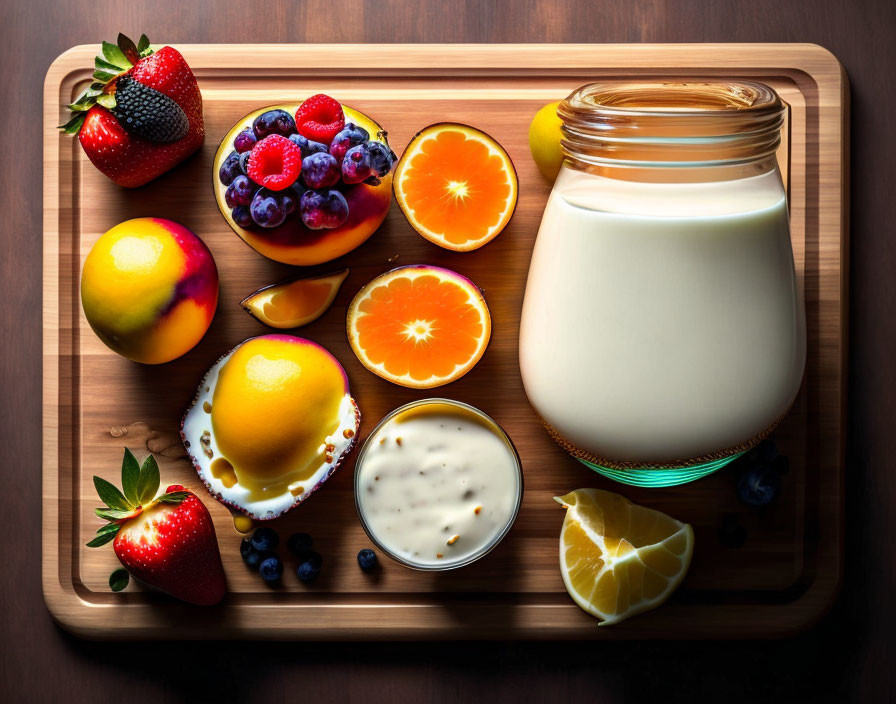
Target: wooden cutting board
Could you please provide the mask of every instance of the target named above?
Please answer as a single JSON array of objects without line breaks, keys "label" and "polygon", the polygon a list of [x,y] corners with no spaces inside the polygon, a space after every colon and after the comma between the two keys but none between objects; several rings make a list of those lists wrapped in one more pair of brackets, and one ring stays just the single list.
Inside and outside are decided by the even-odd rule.
[{"label": "wooden cutting board", "polygon": [[[65,628],[91,638],[455,639],[460,638],[678,638],[780,636],[811,625],[834,601],[842,570],[847,248],[846,225],[846,79],[836,58],[818,46],[798,44],[678,45],[179,45],[197,77],[204,97],[207,141],[199,154],[144,188],[128,192],[107,181],[85,158],[76,141],[58,132],[63,107],[88,81],[96,46],[79,46],[58,57],[47,74],[44,98],[43,588],[49,610]],[[208,366],[236,343],[267,330],[237,306],[246,293],[297,272],[254,253],[231,231],[218,211],[211,192],[212,160],[219,140],[244,113],[268,104],[298,100],[321,91],[365,112],[384,125],[398,154],[421,127],[436,121],[469,122],[496,137],[508,151],[520,175],[520,202],[511,224],[494,242],[471,254],[448,253],[413,232],[395,204],[381,229],[362,247],[314,271],[352,269],[331,310],[296,333],[320,342],[342,361],[363,414],[361,438],[393,407],[431,394],[396,387],[364,370],[348,347],[344,326],[346,307],[357,290],[374,276],[399,264],[428,263],[456,269],[483,288],[495,322],[491,345],[476,369],[438,393],[468,402],[490,414],[508,431],[522,455],[526,486],[523,506],[513,531],[493,553],[472,566],[448,573],[415,573],[387,560],[374,578],[357,569],[356,552],[369,544],[356,517],[352,493],[353,456],[312,500],[274,523],[283,537],[298,529],[311,533],[325,561],[322,575],[312,587],[300,585],[289,560],[282,589],[269,589],[242,564],[230,512],[203,493],[214,518],[230,590],[220,607],[192,608],[134,585],[115,595],[106,582],[117,562],[111,549],[85,549],[98,524],[92,474],[118,481],[122,448],[160,453],[163,481],[199,486],[177,438],[179,420]],[[808,358],[804,389],[774,438],[791,465],[780,498],[763,512],[750,511],[736,500],[734,471],[724,470],[690,485],[664,489],[636,489],[611,483],[564,454],[545,434],[525,399],[517,362],[518,324],[530,253],[550,186],[540,178],[528,151],[527,128],[536,109],[585,83],[607,77],[714,76],[753,78],[771,84],[790,105],[786,139],[779,157],[787,174],[797,272],[807,306]],[[81,264],[96,239],[113,224],[139,215],[171,218],[198,232],[213,252],[222,278],[217,318],[201,343],[184,357],[164,366],[141,366],[114,355],[93,335],[81,311],[78,288]],[[605,629],[575,606],[564,590],[558,568],[558,538],[564,511],[550,498],[578,487],[611,489],[695,526],[696,548],[690,573],[663,608]],[[718,536],[722,518],[731,513],[748,531],[743,548],[725,547]]]}]

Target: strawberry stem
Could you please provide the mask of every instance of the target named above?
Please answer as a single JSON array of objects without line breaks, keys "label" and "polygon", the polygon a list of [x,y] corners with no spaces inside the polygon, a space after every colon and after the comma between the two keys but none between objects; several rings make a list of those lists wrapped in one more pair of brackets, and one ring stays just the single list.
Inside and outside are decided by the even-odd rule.
[{"label": "strawberry stem", "polygon": [[67,107],[75,114],[65,123],[57,128],[68,134],[77,134],[83,125],[85,113],[98,104],[111,110],[116,107],[114,92],[117,79],[123,74],[128,72],[143,58],[150,56],[153,52],[146,34],[142,34],[137,45],[124,34],[119,34],[115,45],[104,40],[101,45],[101,55],[95,57],[94,64],[93,83]]}]

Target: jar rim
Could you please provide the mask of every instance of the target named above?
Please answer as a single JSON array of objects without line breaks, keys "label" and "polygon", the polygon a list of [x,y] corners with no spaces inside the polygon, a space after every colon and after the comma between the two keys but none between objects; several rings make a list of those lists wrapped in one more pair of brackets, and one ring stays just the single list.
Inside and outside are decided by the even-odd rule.
[{"label": "jar rim", "polygon": [[571,93],[560,105],[561,113],[589,112],[619,115],[632,115],[681,117],[686,115],[721,116],[727,113],[732,114],[780,112],[784,108],[780,98],[772,88],[760,82],[747,80],[690,79],[680,80],[635,81],[619,79],[610,79],[582,86]]},{"label": "jar rim", "polygon": [[772,88],[757,81],[690,78],[646,81],[622,79],[610,79],[581,86],[560,103],[557,112],[562,121],[562,150],[567,157],[586,163],[643,166],[699,165],[744,163],[772,155],[779,146],[786,105]]}]

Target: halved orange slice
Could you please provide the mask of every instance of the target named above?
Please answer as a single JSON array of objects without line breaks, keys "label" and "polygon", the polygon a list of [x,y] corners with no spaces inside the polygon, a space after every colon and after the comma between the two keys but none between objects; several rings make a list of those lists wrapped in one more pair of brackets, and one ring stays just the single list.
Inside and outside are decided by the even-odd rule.
[{"label": "halved orange slice", "polygon": [[330,307],[340,287],[348,275],[349,269],[321,276],[293,279],[261,288],[248,296],[240,304],[245,311],[269,327],[281,329],[296,328],[310,323],[317,319]]},{"label": "halved orange slice", "polygon": [[510,158],[498,142],[478,129],[458,123],[438,123],[424,128],[412,140],[400,158],[393,179],[396,200],[411,226],[427,239],[440,246],[454,251],[469,251],[479,248],[497,236],[509,222],[516,206],[518,195],[518,180]]},{"label": "halved orange slice", "polygon": [[458,379],[469,371],[483,355],[490,337],[491,321],[486,303],[479,289],[469,280],[453,271],[433,266],[417,265],[397,268],[374,279],[359,292],[349,306],[347,321],[348,340],[357,357],[368,370],[398,385],[420,389],[437,387]]},{"label": "halved orange slice", "polygon": [[602,620],[601,625],[616,623],[662,604],[677,587],[687,572],[693,552],[694,536],[692,527],[658,511],[634,504],[618,494],[596,489],[580,489],[555,499],[567,509],[560,538],[560,564],[562,578],[569,594],[582,609]]}]

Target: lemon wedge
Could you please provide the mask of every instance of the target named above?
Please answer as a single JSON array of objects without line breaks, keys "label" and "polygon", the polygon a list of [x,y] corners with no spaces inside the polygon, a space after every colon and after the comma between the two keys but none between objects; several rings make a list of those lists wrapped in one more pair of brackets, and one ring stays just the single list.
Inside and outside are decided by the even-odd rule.
[{"label": "lemon wedge", "polygon": [[560,537],[560,564],[563,581],[571,597],[585,611],[601,620],[600,626],[616,623],[661,605],[678,586],[687,572],[693,554],[694,536],[692,527],[655,510],[634,504],[618,494],[596,489],[580,489],[554,499],[567,509]]}]

